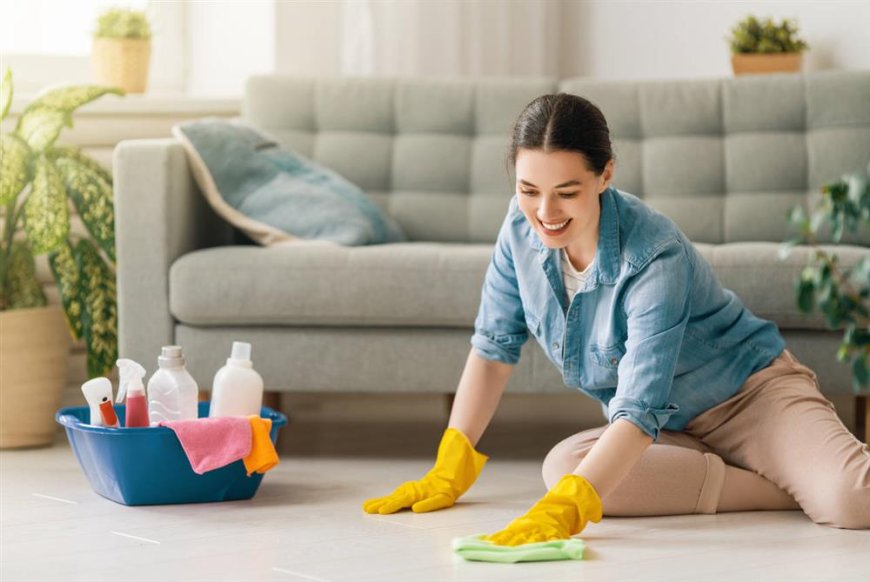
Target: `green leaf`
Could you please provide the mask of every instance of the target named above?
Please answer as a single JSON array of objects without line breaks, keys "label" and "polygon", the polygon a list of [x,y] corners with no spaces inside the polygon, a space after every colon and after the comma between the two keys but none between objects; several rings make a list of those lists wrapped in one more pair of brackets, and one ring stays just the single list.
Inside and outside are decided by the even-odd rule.
[{"label": "green leaf", "polygon": [[116,87],[97,85],[80,85],[74,86],[51,87],[40,92],[27,108],[45,107],[62,110],[70,113],[81,106],[93,101],[106,94],[124,95],[124,91]]},{"label": "green leaf", "polygon": [[67,239],[61,247],[50,254],[49,259],[49,264],[59,289],[68,327],[74,340],[83,338],[83,325],[82,320],[83,308],[80,296],[79,271],[71,242]]},{"label": "green leaf", "polygon": [[36,107],[28,106],[19,119],[15,132],[28,143],[32,149],[41,152],[55,142],[64,127],[72,127],[72,116],[70,112],[56,108],[41,106]]},{"label": "green leaf", "polygon": [[66,149],[54,158],[66,182],[67,191],[88,230],[110,259],[115,262],[114,214],[111,176],[97,163],[77,151]]},{"label": "green leaf", "polygon": [[10,133],[0,134],[0,205],[5,205],[19,194],[30,180],[32,176],[31,151],[26,142],[16,135]]},{"label": "green leaf", "polygon": [[47,305],[47,301],[36,275],[34,258],[26,241],[15,241],[12,245],[6,276],[6,291],[5,295],[6,303],[6,309],[17,309],[41,307]]},{"label": "green leaf", "polygon": [[849,346],[847,340],[844,339],[838,349],[836,357],[837,357],[838,361],[842,362],[846,361],[849,355],[850,351]]},{"label": "green leaf", "polygon": [[779,246],[778,251],[778,257],[780,261],[786,260],[790,255],[793,248],[798,245],[802,242],[800,238],[791,238],[786,241]]},{"label": "green leaf", "polygon": [[849,202],[857,206],[859,203],[868,183],[867,177],[858,172],[857,172],[850,175],[847,180],[848,188],[847,199],[848,197]]},{"label": "green leaf", "polygon": [[0,85],[0,121],[2,121],[7,115],[11,105],[13,90],[12,76],[11,69],[7,68],[5,74]]},{"label": "green leaf", "polygon": [[151,30],[145,12],[121,8],[109,8],[98,16],[95,38],[106,38],[151,39]]},{"label": "green leaf", "polygon": [[870,258],[867,256],[863,256],[858,261],[849,274],[849,282],[857,288],[870,286]]},{"label": "green leaf", "polygon": [[94,159],[84,154],[77,148],[69,146],[55,146],[48,154],[51,159],[56,160],[62,158],[71,158],[85,165],[93,171],[100,175],[105,181],[112,182],[112,177],[110,171]]},{"label": "green leaf", "polygon": [[94,243],[88,239],[82,239],[76,245],[75,254],[79,270],[79,296],[84,304],[83,319],[83,329],[87,347],[87,365],[89,377],[101,376],[107,374],[115,364],[117,357],[117,311],[115,273],[103,259]]},{"label": "green leaf", "polygon": [[35,161],[35,171],[31,191],[24,205],[24,226],[33,251],[37,255],[54,250],[63,243],[69,233],[69,216],[65,189],[61,175],[47,157],[40,155]]},{"label": "green leaf", "polygon": [[814,304],[814,286],[812,280],[801,279],[797,281],[797,301],[800,311],[804,313],[809,313],[813,310]]}]

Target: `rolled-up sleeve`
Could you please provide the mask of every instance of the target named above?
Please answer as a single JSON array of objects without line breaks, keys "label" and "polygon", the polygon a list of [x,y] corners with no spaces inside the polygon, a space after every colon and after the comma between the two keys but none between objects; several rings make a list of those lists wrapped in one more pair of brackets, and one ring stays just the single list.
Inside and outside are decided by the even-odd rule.
[{"label": "rolled-up sleeve", "polygon": [[616,393],[609,403],[608,412],[610,423],[622,417],[635,424],[656,441],[661,429],[680,408],[669,400],[678,358],[690,313],[693,272],[686,250],[681,242],[676,239],[639,272],[627,286],[624,303],[627,321],[626,351],[618,366],[618,383]]},{"label": "rolled-up sleeve", "polygon": [[471,343],[479,355],[485,359],[515,365],[519,359],[522,345],[528,340],[528,331],[517,282],[510,242],[512,225],[515,220],[525,219],[517,215],[516,199],[514,197],[498,235],[486,274],[481,293],[481,300],[475,323],[475,331],[471,338]]}]

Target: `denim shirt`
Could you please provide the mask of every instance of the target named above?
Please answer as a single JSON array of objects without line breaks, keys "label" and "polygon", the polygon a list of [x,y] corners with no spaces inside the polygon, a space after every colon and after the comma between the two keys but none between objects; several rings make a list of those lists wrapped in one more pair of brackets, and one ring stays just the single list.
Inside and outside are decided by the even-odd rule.
[{"label": "denim shirt", "polygon": [[610,423],[624,417],[656,440],[661,429],[681,431],[693,417],[735,395],[749,375],[767,366],[786,346],[776,324],[753,315],[733,292],[721,286],[709,265],[673,221],[644,204],[638,197],[610,187],[600,197],[599,237],[594,262],[587,279],[569,304],[561,274],[558,249],[548,249],[523,215],[514,196],[499,233],[485,278],[471,343],[482,358],[515,365],[530,334],[539,342],[550,361],[560,370],[565,384],[603,403]]}]

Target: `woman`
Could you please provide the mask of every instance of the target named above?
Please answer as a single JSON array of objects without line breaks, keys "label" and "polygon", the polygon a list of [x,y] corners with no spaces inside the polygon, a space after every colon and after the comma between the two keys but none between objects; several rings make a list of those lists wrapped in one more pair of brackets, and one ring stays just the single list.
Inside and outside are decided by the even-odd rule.
[{"label": "woman", "polygon": [[721,287],[709,266],[674,223],[633,196],[611,187],[614,165],[607,122],[598,108],[582,97],[562,94],[539,96],[524,109],[514,127],[509,159],[516,169],[516,194],[500,231],[486,276],[472,344],[434,467],[420,480],[403,483],[389,495],[364,502],[366,512],[388,514],[406,507],[421,513],[448,507],[473,484],[488,458],[474,449],[497,406],[523,343],[533,334],[568,385],[603,403],[610,423],[569,437],[552,448],[542,467],[548,493],[525,514],[485,539],[508,546],[570,537],[605,515],[633,516],[801,509],[816,523],[845,528],[870,528],[870,448],[850,434],[819,390],[816,374],[792,356],[775,325],[752,314],[731,291]]}]

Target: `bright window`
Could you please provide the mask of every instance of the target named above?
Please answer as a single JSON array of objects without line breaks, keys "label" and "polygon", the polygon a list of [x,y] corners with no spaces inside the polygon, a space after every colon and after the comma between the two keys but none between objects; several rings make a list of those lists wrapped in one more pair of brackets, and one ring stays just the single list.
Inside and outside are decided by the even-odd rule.
[{"label": "bright window", "polygon": [[98,17],[106,8],[115,7],[145,10],[152,31],[152,45],[148,92],[179,94],[185,91],[185,3],[177,1],[150,0],[0,0],[0,63],[3,71],[9,66],[13,72],[16,98],[22,98],[50,85],[88,83],[93,81],[90,58],[92,39]]},{"label": "bright window", "polygon": [[0,16],[0,53],[7,55],[15,54],[69,56],[86,56],[90,54],[92,34],[96,26],[97,17],[104,9],[117,6],[139,10],[146,9],[147,0],[128,0],[123,4],[105,0],[2,0],[2,8]]}]

